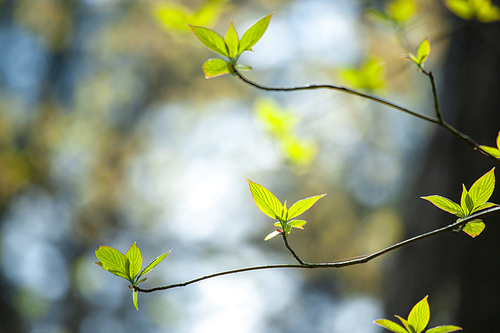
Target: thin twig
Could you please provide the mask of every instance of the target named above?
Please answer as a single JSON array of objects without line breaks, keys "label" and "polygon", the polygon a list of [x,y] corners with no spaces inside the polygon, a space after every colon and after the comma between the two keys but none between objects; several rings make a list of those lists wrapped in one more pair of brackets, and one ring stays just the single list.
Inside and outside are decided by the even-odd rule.
[{"label": "thin twig", "polygon": [[470,146],[498,162],[500,162],[500,160],[486,151],[482,149],[480,145],[474,140],[449,124],[444,120],[440,111],[438,101],[436,87],[432,73],[422,70],[423,73],[429,77],[432,88],[434,102],[434,106],[437,118],[430,117],[419,113],[384,99],[357,91],[349,88],[326,84],[289,87],[270,87],[259,84],[248,79],[241,74],[233,65],[233,71],[234,75],[244,82],[258,89],[268,91],[280,91],[285,92],[306,90],[325,89],[335,90],[360,97],[368,99],[387,106],[398,110],[418,118],[438,125],[444,128],[459,138]]},{"label": "thin twig", "polygon": [[395,244],[386,248],[371,254],[352,259],[341,260],[336,262],[326,263],[314,263],[294,264],[276,264],[253,266],[242,268],[224,271],[204,276],[184,282],[148,289],[144,289],[137,287],[131,287],[136,291],[146,293],[186,286],[198,282],[220,276],[249,271],[270,269],[279,268],[306,268],[310,269],[317,268],[338,268],[362,264],[394,250],[429,237],[448,231],[454,231],[457,227],[461,227],[475,219],[483,218],[489,215],[500,212],[500,206],[496,206],[472,215],[449,225],[411,238]]},{"label": "thin twig", "polygon": [[300,263],[298,264],[305,265],[309,265],[309,263],[304,262],[297,254],[289,244],[287,238],[287,237],[284,232],[281,232],[281,233],[283,237],[284,243],[286,247],[291,253],[295,259]]}]

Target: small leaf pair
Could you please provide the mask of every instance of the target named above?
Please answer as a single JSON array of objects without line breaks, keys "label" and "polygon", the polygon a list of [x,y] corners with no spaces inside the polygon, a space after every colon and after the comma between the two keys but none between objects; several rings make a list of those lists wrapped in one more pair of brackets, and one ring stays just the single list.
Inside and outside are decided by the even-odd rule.
[{"label": "small leaf pair", "polygon": [[500,158],[500,133],[499,131],[496,141],[497,148],[493,147],[485,146],[481,145],[480,148],[482,149],[493,156],[497,158]]},{"label": "small leaf pair", "polygon": [[202,66],[206,79],[230,73],[234,73],[233,67],[240,70],[250,70],[251,66],[236,64],[241,54],[245,51],[252,51],[252,47],[258,42],[266,30],[273,14],[271,13],[258,21],[247,30],[240,39],[231,21],[230,26],[224,38],[214,31],[205,27],[188,25],[198,38],[207,48],[216,53],[229,58],[228,62],[222,59],[208,59]]},{"label": "small leaf pair", "polygon": [[[430,317],[430,308],[427,300],[428,296],[425,296],[422,300],[417,303],[412,309],[409,314],[408,319],[405,319],[399,316],[395,316],[401,321],[404,327],[390,320],[384,319],[375,320],[374,323],[379,325],[393,332],[400,333],[421,333],[428,324]],[[445,333],[463,330],[459,326],[447,325],[445,326],[439,326],[427,330],[426,333]]]},{"label": "small leaf pair", "polygon": [[[447,198],[437,195],[426,196],[421,198],[429,201],[439,208],[443,210],[459,217],[458,221],[476,212],[491,207],[498,205],[487,201],[491,196],[493,192],[495,184],[494,167],[491,170],[477,180],[471,187],[468,192],[464,184],[462,184],[463,190],[462,192],[460,205]],[[482,220],[476,219],[468,223],[461,229],[466,233],[472,237],[476,237],[478,235],[484,230],[485,226]]]},{"label": "small leaf pair", "polygon": [[303,220],[291,220],[294,218],[305,212],[321,198],[327,194],[318,195],[310,197],[297,201],[288,209],[286,208],[286,200],[282,206],[281,202],[271,192],[264,187],[247,179],[254,200],[257,206],[263,213],[272,218],[278,220],[275,224],[276,227],[280,227],[282,229],[277,229],[265,237],[266,241],[280,234],[284,234],[286,238],[293,228],[303,229],[303,227],[307,222]]},{"label": "small leaf pair", "polygon": [[492,22],[500,20],[500,8],[494,5],[491,0],[446,0],[445,4],[449,8],[451,12],[462,18],[467,20],[476,19],[481,22],[485,23]]},{"label": "small leaf pair", "polygon": [[[141,252],[134,241],[134,243],[128,250],[125,255],[113,248],[108,246],[100,246],[95,252],[96,257],[101,261],[94,263],[112,274],[113,274],[129,281],[133,287],[137,287],[139,283],[144,282],[146,278],[140,278],[149,272],[163,260],[171,251],[171,250],[159,256],[141,271],[143,260]],[[133,290],[133,304],[138,311],[138,298],[137,291]]]},{"label": "small leaf pair", "polygon": [[416,56],[411,53],[401,55],[400,58],[415,63],[418,67],[420,71],[423,71],[424,67],[424,63],[428,57],[430,53],[431,49],[429,38],[426,38],[421,42],[417,48]]}]

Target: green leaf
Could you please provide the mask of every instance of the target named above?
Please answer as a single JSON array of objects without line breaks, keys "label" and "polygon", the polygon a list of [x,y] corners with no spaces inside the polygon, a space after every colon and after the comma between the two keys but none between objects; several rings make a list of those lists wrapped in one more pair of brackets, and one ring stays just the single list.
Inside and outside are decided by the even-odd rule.
[{"label": "green leaf", "polygon": [[408,331],[404,328],[398,324],[386,319],[377,319],[379,320],[375,320],[373,323],[377,324],[393,332],[400,333],[408,333]]},{"label": "green leaf", "polygon": [[227,62],[221,59],[215,58],[217,59],[210,59],[205,62],[202,67],[203,70],[205,74],[205,78],[207,79],[219,76],[230,73]]},{"label": "green leaf", "polygon": [[284,214],[283,213],[284,211],[280,201],[268,190],[264,187],[247,179],[253,198],[256,204],[261,211],[265,214],[274,219],[280,220]]},{"label": "green leaf", "polygon": [[292,227],[296,228],[303,229],[303,227],[307,222],[303,220],[293,220],[286,223]]},{"label": "green leaf", "polygon": [[474,16],[473,10],[467,0],[446,0],[445,4],[450,10],[452,12],[458,16],[465,19],[469,20],[473,18]]},{"label": "green leaf", "polygon": [[430,311],[427,299],[429,296],[425,296],[421,301],[416,304],[410,312],[408,319],[408,323],[415,329],[415,333],[419,333],[423,331],[427,325],[429,321],[430,317]]},{"label": "green leaf", "polygon": [[129,272],[129,261],[125,255],[113,248],[106,246],[100,246],[95,252],[96,257],[101,261],[96,264],[113,274],[128,280],[133,284],[133,277],[130,277]]},{"label": "green leaf", "polygon": [[237,64],[234,66],[237,70],[244,71],[248,71],[252,69],[252,67],[248,65],[242,64]]},{"label": "green leaf", "polygon": [[273,13],[272,13],[262,18],[258,21],[244,33],[240,41],[238,55],[245,51],[252,51],[252,47],[258,42],[267,29],[268,26]]},{"label": "green leaf", "polygon": [[453,214],[459,217],[465,217],[465,214],[462,208],[457,204],[449,199],[446,198],[438,195],[433,195],[429,196],[421,197],[422,199],[427,200],[434,204],[437,207],[445,211]]},{"label": "green leaf", "polygon": [[136,242],[134,242],[132,246],[127,250],[126,256],[129,261],[129,276],[133,279],[140,273],[142,266],[143,259],[139,248],[136,246]]},{"label": "green leaf", "polygon": [[477,236],[485,229],[485,225],[482,220],[478,219],[472,220],[474,221],[469,222],[464,226],[462,230],[467,234],[473,238]]},{"label": "green leaf", "polygon": [[343,69],[340,73],[344,80],[348,82],[352,87],[360,89],[375,90],[383,87],[384,83],[384,66],[383,62],[379,57],[371,56],[360,69],[353,68],[349,68]]},{"label": "green leaf", "polygon": [[427,58],[430,53],[431,48],[430,47],[430,43],[429,38],[425,38],[420,44],[417,49],[417,64],[423,67],[423,64]]},{"label": "green leaf", "polygon": [[479,147],[488,153],[496,158],[500,158],[500,149],[492,147],[480,145],[482,146]]},{"label": "green leaf", "polygon": [[468,192],[465,196],[465,203],[466,207],[464,208],[463,209],[467,211],[467,216],[471,214],[474,208],[474,203],[472,199],[469,194]]},{"label": "green leaf", "polygon": [[500,8],[496,6],[491,3],[491,0],[481,0],[479,1],[472,1],[476,3],[476,6],[475,11],[476,17],[480,22],[487,23],[496,21],[500,20]]},{"label": "green leaf", "polygon": [[210,29],[204,27],[188,25],[188,26],[195,34],[202,43],[209,49],[214,52],[224,56],[229,57],[228,50],[224,40],[218,33]]},{"label": "green leaf", "polygon": [[164,260],[167,255],[172,251],[172,249],[167,252],[161,255],[156,258],[149,264],[143,270],[138,277],[139,278],[151,271],[153,268],[157,266],[160,262]]},{"label": "green leaf", "polygon": [[318,195],[306,198],[298,201],[293,204],[288,210],[288,219],[291,219],[305,212],[321,198],[325,196],[327,194],[321,194],[323,195]]},{"label": "green leaf", "polygon": [[266,236],[264,240],[266,241],[273,238],[278,235],[282,233],[277,230],[276,230],[272,232]]},{"label": "green leaf", "polygon": [[414,330],[409,323],[408,320],[405,319],[397,315],[394,316],[399,319],[403,324],[407,330],[411,333],[414,333]]},{"label": "green leaf", "polygon": [[137,311],[138,309],[138,293],[135,289],[133,292],[133,304],[136,309]]},{"label": "green leaf", "polygon": [[440,326],[432,328],[426,331],[426,333],[447,333],[462,330],[462,328],[457,326],[450,325],[446,325],[444,326]]},{"label": "green leaf", "polygon": [[482,205],[474,209],[473,213],[478,211],[481,210],[492,207],[497,206],[499,205],[494,203],[488,202],[487,202]]},{"label": "green leaf", "polygon": [[234,59],[238,54],[239,38],[237,33],[235,29],[234,28],[232,20],[231,20],[229,29],[228,30],[225,37],[225,42],[227,46],[229,53],[229,57],[230,59]]},{"label": "green leaf", "polygon": [[473,203],[473,209],[471,209],[471,213],[478,207],[484,204],[491,196],[493,192],[495,185],[495,177],[494,172],[495,168],[493,168],[477,180],[471,187],[468,193]]},{"label": "green leaf", "polygon": [[396,0],[388,5],[387,9],[390,15],[395,22],[400,24],[405,22],[409,20],[413,16],[416,11],[416,6],[413,0]]},{"label": "green leaf", "polygon": [[[461,197],[461,206],[464,212],[465,216],[471,215],[470,214],[470,209],[469,211],[467,204],[467,202],[468,200],[470,205],[470,196],[468,196],[468,193],[466,188],[464,184],[462,184],[463,189]],[[469,200],[466,199],[469,198]]]}]

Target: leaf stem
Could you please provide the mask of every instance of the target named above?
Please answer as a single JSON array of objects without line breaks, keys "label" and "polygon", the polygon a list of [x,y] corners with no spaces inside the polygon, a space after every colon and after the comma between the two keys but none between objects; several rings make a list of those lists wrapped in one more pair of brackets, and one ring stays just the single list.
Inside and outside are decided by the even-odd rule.
[{"label": "leaf stem", "polygon": [[281,233],[283,237],[284,243],[286,247],[291,253],[295,259],[300,263],[298,264],[305,265],[309,265],[309,263],[304,262],[297,254],[289,244],[287,238],[285,234],[285,232],[283,232]]},{"label": "leaf stem", "polygon": [[[280,268],[306,268],[310,269],[317,268],[340,268],[365,263],[394,250],[429,237],[448,231],[452,231],[462,226],[475,219],[482,218],[486,216],[500,212],[500,206],[496,206],[472,215],[444,227],[413,237],[390,246],[371,254],[361,256],[354,259],[346,259],[334,262],[326,263],[307,263],[302,261],[298,256],[294,257],[298,260],[300,264],[276,264],[253,266],[229,270],[211,274],[200,277],[184,282],[148,289],[143,289],[136,286],[131,287],[136,291],[146,293],[186,286],[191,284],[216,277],[250,271]],[[288,246],[286,247],[294,254],[295,252]],[[285,238],[285,245],[288,244]]]}]

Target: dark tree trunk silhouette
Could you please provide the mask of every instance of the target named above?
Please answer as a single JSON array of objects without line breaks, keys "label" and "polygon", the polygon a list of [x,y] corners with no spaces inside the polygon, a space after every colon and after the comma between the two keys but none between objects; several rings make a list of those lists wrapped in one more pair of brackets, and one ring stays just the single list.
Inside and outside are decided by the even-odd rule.
[{"label": "dark tree trunk silhouette", "polygon": [[[428,294],[431,308],[431,325],[452,324],[462,326],[466,332],[496,332],[500,326],[498,311],[500,307],[500,216],[494,215],[485,219],[486,227],[483,233],[474,239],[462,232],[458,234],[451,233],[434,237],[401,249],[394,260],[386,278],[386,314],[391,317],[396,314],[406,317],[413,305]],[[454,33],[451,37],[443,71],[439,94],[442,111],[447,121],[482,144],[493,146],[500,127],[500,23],[481,24],[467,21],[466,26]],[[454,216],[438,209],[428,202],[417,198],[424,195],[439,194],[459,202],[462,182],[468,188],[483,174],[500,164],[474,150],[443,129],[438,129],[422,162],[424,166],[409,201],[410,206],[405,213],[408,237],[454,222]],[[497,187],[490,201],[500,203],[500,191]],[[456,24],[464,24],[464,20],[456,20]]]}]

